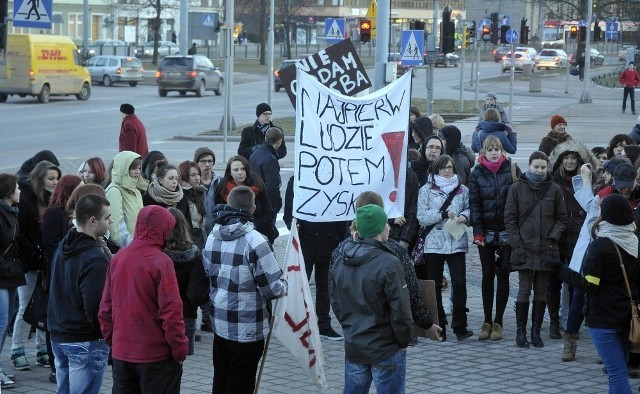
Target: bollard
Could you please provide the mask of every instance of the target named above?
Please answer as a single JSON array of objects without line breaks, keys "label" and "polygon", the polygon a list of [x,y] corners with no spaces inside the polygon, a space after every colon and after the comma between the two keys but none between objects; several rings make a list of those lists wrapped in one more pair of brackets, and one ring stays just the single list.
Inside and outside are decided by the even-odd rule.
[{"label": "bollard", "polygon": [[530,84],[529,91],[532,92],[541,92],[542,79],[541,77],[536,75],[532,75],[529,80]]}]

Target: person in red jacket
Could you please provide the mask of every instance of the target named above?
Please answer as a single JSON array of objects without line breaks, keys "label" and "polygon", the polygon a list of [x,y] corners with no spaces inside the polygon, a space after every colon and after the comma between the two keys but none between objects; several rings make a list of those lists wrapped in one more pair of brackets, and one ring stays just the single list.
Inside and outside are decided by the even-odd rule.
[{"label": "person in red jacket", "polygon": [[123,119],[119,138],[119,151],[132,151],[137,153],[144,159],[147,155],[149,151],[147,140],[146,130],[143,124],[135,114],[135,109],[131,104],[125,103],[120,106],[120,111]]},{"label": "person in red jacket", "polygon": [[179,393],[182,374],[182,362],[187,358],[188,346],[182,312],[183,307],[172,260],[162,251],[175,225],[175,219],[169,211],[159,206],[146,206],[139,212],[133,242],[114,256],[108,270],[98,317],[104,339],[111,348],[113,360],[113,393],[137,392],[148,393]]},{"label": "person in red jacket", "polygon": [[626,107],[627,97],[630,96],[632,113],[636,116],[635,101],[635,96],[634,91],[635,87],[640,86],[640,76],[635,68],[634,62],[629,62],[628,67],[620,74],[619,81],[624,88],[622,108],[622,113],[625,114]]}]

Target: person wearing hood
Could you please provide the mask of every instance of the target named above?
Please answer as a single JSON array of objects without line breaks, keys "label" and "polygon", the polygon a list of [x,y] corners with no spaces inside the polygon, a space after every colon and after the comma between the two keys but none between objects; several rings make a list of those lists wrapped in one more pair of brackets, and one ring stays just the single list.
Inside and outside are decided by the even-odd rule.
[{"label": "person wearing hood", "polygon": [[[241,133],[241,140],[238,149],[238,155],[242,156],[248,160],[253,152],[254,152],[265,142],[265,135],[268,129],[274,127],[274,125],[271,121],[272,117],[272,109],[267,103],[259,103],[256,108],[256,116],[257,118],[254,125],[245,127]],[[278,159],[283,159],[288,152],[284,140],[277,150],[277,155]]]},{"label": "person wearing hood", "polygon": [[220,393],[250,393],[254,391],[258,364],[263,352],[266,337],[269,333],[269,316],[268,305],[270,300],[282,297],[287,293],[288,285],[267,239],[254,228],[253,221],[253,213],[256,207],[255,196],[249,186],[237,186],[228,193],[226,205],[220,204],[214,208],[215,225],[207,240],[203,253],[203,262],[206,274],[210,280],[211,319],[214,333],[213,348],[213,365],[214,369],[213,392]]},{"label": "person wearing hood", "polygon": [[[420,127],[416,122],[410,122],[410,132],[413,145],[418,153],[418,155],[411,155],[412,149],[409,149],[409,159],[410,165],[416,174],[420,185],[423,185],[426,181],[427,172],[432,162],[443,153],[443,149],[444,145],[442,141],[438,136],[432,135],[428,135],[424,132],[424,128]],[[414,160],[410,160],[413,156]]]},{"label": "person wearing hood", "polygon": [[484,115],[487,110],[493,108],[499,111],[501,121],[506,125],[511,125],[511,122],[507,113],[504,108],[501,104],[497,103],[497,97],[496,93],[492,92],[488,92],[485,99],[485,103],[481,109],[478,120],[479,122],[484,120]]},{"label": "person wearing hood", "polygon": [[630,291],[629,286],[636,287],[640,264],[638,258],[639,243],[632,211],[627,198],[620,194],[611,194],[603,199],[600,205],[600,214],[591,231],[593,240],[588,247],[580,273],[572,270],[560,261],[548,261],[546,266],[558,272],[558,276],[570,285],[581,290],[588,295],[585,317],[591,339],[606,369],[609,385],[609,393],[632,393],[628,378],[627,365],[630,347],[628,338],[631,316],[629,305]]},{"label": "person wearing hood", "polygon": [[38,163],[42,161],[48,161],[54,165],[59,167],[60,164],[56,156],[49,150],[42,150],[37,153],[33,156],[24,162],[16,174],[20,181],[28,180],[31,172]]},{"label": "person wearing hood", "polygon": [[146,130],[143,124],[135,113],[135,109],[132,104],[125,103],[120,106],[120,110],[122,117],[122,122],[119,137],[119,151],[132,151],[138,153],[143,158],[148,155],[149,151],[147,140]]},{"label": "person wearing hood", "polygon": [[106,196],[110,203],[112,216],[112,224],[110,228],[110,240],[119,248],[126,246],[132,242],[138,214],[143,207],[143,203],[142,196],[137,186],[141,175],[140,164],[142,160],[139,154],[129,151],[118,152],[114,159],[111,174],[111,182],[106,189]]},{"label": "person wearing hood", "polygon": [[199,305],[208,304],[209,296],[209,287],[202,262],[202,255],[201,250],[192,240],[189,226],[185,217],[178,209],[169,206],[168,211],[172,214],[176,222],[167,242],[164,253],[172,259],[183,306],[182,310],[186,336],[189,340],[188,355],[194,355],[194,347],[196,327],[197,311]]},{"label": "person wearing hood", "polygon": [[500,141],[503,147],[504,151],[511,154],[515,154],[517,149],[517,133],[513,131],[511,127],[501,122],[500,114],[498,110],[494,108],[489,108],[484,115],[484,120],[479,123],[477,128],[472,137],[471,149],[476,153],[480,151],[484,145],[484,142],[488,136],[496,136]]},{"label": "person wearing hood", "polygon": [[98,320],[98,313],[109,261],[97,239],[106,235],[111,224],[111,217],[108,199],[95,194],[89,194],[79,200],[75,209],[76,227],[69,230],[60,243],[51,264],[47,326],[50,332],[53,351],[56,363],[57,393],[99,393],[107,365],[109,347],[103,339]]},{"label": "person wearing hood", "polygon": [[[350,237],[340,245],[330,268],[329,291],[333,310],[343,329],[345,341],[344,393],[367,393],[373,381],[378,393],[405,393],[405,384],[407,347],[413,336],[414,323],[411,314],[409,293],[404,278],[404,272],[399,260],[386,245],[390,229],[384,209],[378,205],[368,204],[357,209],[355,219],[357,237]],[[437,325],[430,327],[437,335]]]},{"label": "person wearing hood", "polygon": [[637,119],[636,123],[628,135],[633,139],[635,144],[640,144],[640,115]]},{"label": "person wearing hood", "polygon": [[[593,168],[597,168],[597,160],[588,148],[583,144],[575,140],[571,139],[556,146],[548,159],[553,181],[561,188],[568,217],[567,216],[566,228],[558,243],[559,259],[564,264],[568,264],[571,259],[581,228],[586,218],[587,211],[579,204],[574,195],[573,177],[578,175],[582,165],[587,164]],[[547,290],[547,305],[550,319],[549,338],[554,339],[561,339],[562,335],[560,331],[560,305],[562,281],[551,274]],[[568,304],[561,310],[564,317],[568,312]]]},{"label": "person wearing hood", "polygon": [[546,154],[546,155],[550,155],[557,145],[566,141],[572,139],[572,135],[566,132],[567,123],[564,117],[560,115],[556,114],[551,117],[550,122],[551,129],[546,136],[542,138],[538,150]]},{"label": "person wearing hood", "polygon": [[455,164],[457,174],[460,180],[461,184],[465,185],[471,169],[475,163],[475,154],[461,143],[461,131],[455,126],[449,125],[451,126],[446,126],[440,130],[440,137],[443,141],[444,145],[444,153],[451,157]]},{"label": "person wearing hood", "polygon": [[542,265],[545,258],[559,259],[558,243],[566,227],[567,215],[562,189],[552,181],[552,176],[547,170],[549,161],[546,154],[537,150],[529,156],[529,169],[516,180],[509,190],[504,209],[504,221],[509,243],[512,249],[511,260],[512,269],[518,271],[519,283],[516,301],[516,316],[517,332],[516,343],[518,347],[529,347],[526,331],[530,298],[533,288],[533,304],[531,316],[531,344],[538,349],[545,345],[539,335],[546,308],[546,298],[549,270]]},{"label": "person wearing hood", "polygon": [[111,348],[113,360],[113,393],[138,392],[142,386],[148,393],[179,393],[182,374],[182,364],[188,354],[188,345],[182,313],[183,308],[173,263],[169,257],[162,252],[175,225],[175,219],[167,209],[157,206],[148,206],[139,211],[133,241],[114,256],[108,268],[98,315],[101,331],[106,342]]},{"label": "person wearing hood", "polygon": [[156,179],[157,174],[157,170],[162,166],[169,163],[168,162],[164,154],[159,151],[154,150],[150,152],[147,156],[143,157],[141,168],[141,177],[139,178],[137,187],[140,189],[142,194],[144,194],[148,188],[149,184]]}]

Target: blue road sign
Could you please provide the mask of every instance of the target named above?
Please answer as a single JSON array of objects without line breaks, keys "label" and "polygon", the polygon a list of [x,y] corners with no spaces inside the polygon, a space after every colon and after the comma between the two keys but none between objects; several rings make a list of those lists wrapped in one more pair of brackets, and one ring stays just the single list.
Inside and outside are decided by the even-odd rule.
[{"label": "blue road sign", "polygon": [[513,29],[511,29],[506,32],[506,39],[509,44],[512,44],[518,41],[519,36],[517,30]]},{"label": "blue road sign", "polygon": [[608,41],[614,41],[618,39],[619,22],[607,22],[606,24],[605,39]]},{"label": "blue road sign", "polygon": [[578,25],[580,27],[585,27],[587,26],[587,22],[584,20],[579,20]]},{"label": "blue road sign", "polygon": [[13,26],[18,27],[25,27],[45,29],[51,29],[52,5],[52,0],[14,0]]},{"label": "blue road sign", "polygon": [[325,18],[325,41],[328,43],[337,43],[343,40],[345,35],[345,18]]},{"label": "blue road sign", "polygon": [[209,27],[215,27],[215,14],[209,13],[205,13],[203,14],[202,15],[202,26]]},{"label": "blue road sign", "polygon": [[407,31],[402,31],[401,55],[401,65],[418,66],[423,64],[424,36],[424,30],[409,30]]}]

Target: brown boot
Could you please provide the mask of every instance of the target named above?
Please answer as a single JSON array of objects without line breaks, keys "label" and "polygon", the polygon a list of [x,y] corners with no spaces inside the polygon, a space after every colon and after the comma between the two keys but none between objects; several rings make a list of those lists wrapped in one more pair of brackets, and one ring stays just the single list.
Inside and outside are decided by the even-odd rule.
[{"label": "brown boot", "polygon": [[564,346],[563,353],[560,359],[565,362],[574,361],[575,359],[575,354],[577,349],[577,345],[576,341],[575,334],[564,333]]}]

